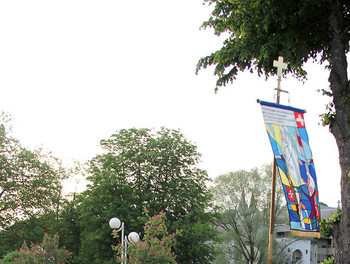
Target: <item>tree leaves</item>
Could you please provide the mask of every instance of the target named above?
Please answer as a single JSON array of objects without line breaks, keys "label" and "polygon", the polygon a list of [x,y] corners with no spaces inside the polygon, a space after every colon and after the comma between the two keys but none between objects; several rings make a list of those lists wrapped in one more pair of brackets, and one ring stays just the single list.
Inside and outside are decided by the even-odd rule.
[{"label": "tree leaves", "polygon": [[[5,123],[0,126],[0,229],[6,227],[18,218],[26,218],[34,214],[40,214],[54,207],[51,207],[56,203],[60,194],[61,186],[60,180],[65,177],[65,173],[56,160],[49,154],[45,154],[40,150],[32,151],[22,147],[18,141],[10,136],[6,130],[7,124]],[[9,121],[6,115],[2,114],[1,120]]]},{"label": "tree leaves", "polygon": [[289,63],[288,71],[298,78],[305,78],[306,73],[302,65],[310,58],[317,59],[318,54],[322,55],[321,61],[328,57],[329,38],[328,31],[328,21],[329,9],[325,1],[321,0],[315,1],[295,1],[257,0],[246,1],[238,0],[212,0],[210,4],[216,5],[209,19],[203,23],[202,28],[213,28],[216,35],[222,35],[226,38],[221,49],[208,56],[201,58],[197,65],[196,72],[209,66],[215,66],[214,74],[218,76],[217,87],[223,86],[234,80],[239,71],[249,70],[255,71],[260,75],[270,76],[276,73],[271,62],[279,56],[283,56]]},{"label": "tree leaves", "polygon": [[[126,223],[127,231],[141,231],[144,223],[142,216],[143,208],[147,208],[151,216],[163,211],[167,214],[169,232],[173,232],[177,229],[183,228],[187,235],[180,237],[175,249],[178,256],[178,261],[182,263],[210,263],[213,253],[213,247],[206,242],[215,238],[216,231],[211,228],[212,214],[205,211],[210,204],[211,196],[206,186],[209,179],[206,171],[197,168],[197,164],[200,160],[200,156],[195,145],[190,142],[177,130],[162,128],[158,131],[144,128],[140,129],[133,128],[131,129],[123,129],[114,134],[108,139],[101,140],[101,145],[105,152],[91,160],[89,170],[91,174],[88,178],[91,182],[87,191],[81,196],[81,219],[83,224],[81,256],[79,256],[82,262],[87,261],[98,263],[97,260],[101,260],[100,253],[93,246],[97,244],[103,248],[108,248],[108,244],[101,241],[95,241],[97,229],[99,234],[108,233],[106,229],[100,230],[104,220],[106,224],[111,217],[117,217]],[[202,225],[207,228],[202,227],[203,232],[195,228]],[[191,236],[198,236],[195,241],[191,241]]]},{"label": "tree leaves", "polygon": [[[217,245],[223,255],[217,260],[224,263],[232,259],[239,262],[250,263],[263,263],[266,259],[266,239],[268,236],[270,196],[271,183],[270,179],[271,171],[271,166],[266,166],[260,169],[255,168],[249,171],[242,170],[228,173],[219,176],[214,180],[214,184],[212,188],[214,208],[221,215],[217,219],[217,225],[222,231],[223,243]],[[277,216],[281,214],[281,208],[283,204],[284,194],[280,185],[277,190],[275,211]],[[276,217],[277,221],[281,221],[281,217]]]}]

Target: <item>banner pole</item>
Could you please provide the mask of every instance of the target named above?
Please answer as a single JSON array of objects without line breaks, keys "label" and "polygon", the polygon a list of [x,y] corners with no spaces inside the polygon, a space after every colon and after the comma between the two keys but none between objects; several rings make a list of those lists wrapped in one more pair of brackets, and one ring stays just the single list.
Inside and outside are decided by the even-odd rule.
[{"label": "banner pole", "polygon": [[271,195],[270,214],[270,218],[269,237],[268,256],[268,264],[272,264],[273,239],[274,225],[274,217],[275,199],[275,195],[276,175],[276,171],[277,163],[276,165],[276,160],[275,158],[273,164],[272,183]]},{"label": "banner pole", "polygon": [[[268,264],[272,264],[273,240],[274,224],[274,218],[275,212],[274,214],[275,202],[275,195],[276,177],[276,173],[277,165],[276,160],[274,157],[273,167],[272,180],[271,193],[270,214],[270,220],[269,235],[268,256]],[[283,63],[283,57],[279,56],[278,61],[273,61],[273,66],[278,68],[277,69],[278,80],[277,89],[277,94],[276,103],[279,104],[280,102],[280,97],[281,87],[280,87],[282,72],[283,69],[287,69],[287,63]]]}]

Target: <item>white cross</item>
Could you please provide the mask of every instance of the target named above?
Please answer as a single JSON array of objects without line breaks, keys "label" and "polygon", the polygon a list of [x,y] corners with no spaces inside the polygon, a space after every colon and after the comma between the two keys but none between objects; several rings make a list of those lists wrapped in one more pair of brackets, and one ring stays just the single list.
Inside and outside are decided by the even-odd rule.
[{"label": "white cross", "polygon": [[283,62],[283,57],[281,56],[279,56],[278,61],[276,60],[273,61],[273,66],[276,67],[277,67],[277,73],[279,78],[280,78],[282,74],[282,70],[285,69],[287,69],[287,65],[289,64]]},{"label": "white cross", "polygon": [[294,192],[293,194],[292,190],[289,190],[288,194],[291,199],[292,200],[294,196]]},{"label": "white cross", "polygon": [[301,126],[304,126],[304,121],[301,115],[299,114],[296,120],[296,121],[301,123]]}]

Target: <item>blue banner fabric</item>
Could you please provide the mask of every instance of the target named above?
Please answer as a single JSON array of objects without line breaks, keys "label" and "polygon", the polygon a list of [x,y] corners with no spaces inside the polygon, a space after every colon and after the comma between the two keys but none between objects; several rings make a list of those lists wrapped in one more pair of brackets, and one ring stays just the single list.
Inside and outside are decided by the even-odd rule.
[{"label": "blue banner fabric", "polygon": [[288,209],[289,215],[291,233],[295,235],[313,237],[320,237],[320,221],[319,198],[315,168],[312,153],[309,144],[309,140],[305,125],[304,115],[305,111],[296,108],[260,101],[265,124],[274,155],[278,168],[284,191]]}]

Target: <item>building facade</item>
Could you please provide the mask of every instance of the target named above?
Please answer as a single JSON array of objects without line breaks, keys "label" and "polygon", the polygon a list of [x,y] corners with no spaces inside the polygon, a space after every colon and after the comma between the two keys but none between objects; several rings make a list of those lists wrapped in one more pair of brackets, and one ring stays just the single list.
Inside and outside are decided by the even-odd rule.
[{"label": "building facade", "polygon": [[[333,238],[327,238],[321,237],[320,239],[314,238],[304,238],[292,237],[288,236],[289,232],[289,226],[283,225],[276,228],[276,235],[278,240],[286,245],[286,254],[288,257],[287,264],[317,264],[321,263],[325,260],[333,256],[334,252]],[[332,217],[332,213],[336,213],[338,208],[333,208],[325,206],[321,206],[321,215],[322,219],[326,219]]]}]

